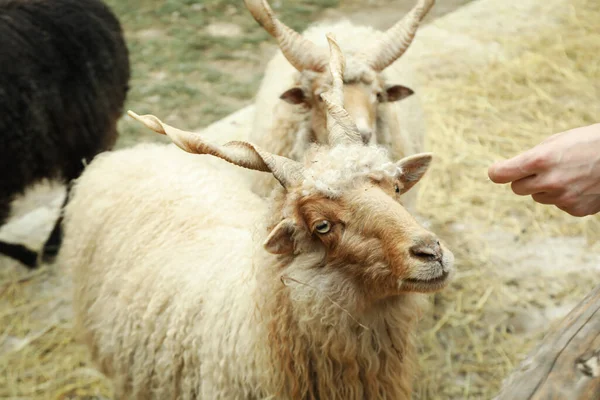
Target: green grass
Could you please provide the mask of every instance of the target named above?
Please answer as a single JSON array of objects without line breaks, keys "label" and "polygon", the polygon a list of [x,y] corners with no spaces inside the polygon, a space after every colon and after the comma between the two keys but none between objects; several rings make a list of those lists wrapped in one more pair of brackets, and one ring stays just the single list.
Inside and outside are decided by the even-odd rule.
[{"label": "green grass", "polygon": [[[242,0],[231,1],[225,0],[169,0],[161,2],[153,0],[106,0],[121,21],[129,48],[132,76],[126,108],[141,113],[153,113],[165,121],[186,129],[199,129],[251,103],[260,83],[265,62],[261,46],[266,43],[274,46],[275,41],[257,24],[245,7]],[[338,6],[338,0],[289,0],[277,7],[273,0],[272,5],[279,18],[294,29],[301,31],[324,9]],[[119,123],[120,138],[116,147],[129,146],[142,141],[167,140],[157,135],[152,135],[125,116]],[[236,24],[241,34],[233,36],[213,36],[206,31],[206,26],[223,23]]]}]

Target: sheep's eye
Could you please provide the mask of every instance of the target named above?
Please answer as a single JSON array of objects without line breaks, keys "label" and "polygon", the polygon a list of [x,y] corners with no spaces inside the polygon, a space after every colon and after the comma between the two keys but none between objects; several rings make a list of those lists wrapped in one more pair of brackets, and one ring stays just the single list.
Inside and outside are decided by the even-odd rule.
[{"label": "sheep's eye", "polygon": [[394,185],[394,188],[396,193],[400,193],[400,189],[398,185],[396,185],[398,184]]},{"label": "sheep's eye", "polygon": [[381,102],[383,99],[383,94],[380,92],[379,92],[376,94],[377,100]]},{"label": "sheep's eye", "polygon": [[324,220],[320,222],[315,226],[315,229],[318,233],[323,234],[327,233],[330,231],[331,227],[330,221]]}]

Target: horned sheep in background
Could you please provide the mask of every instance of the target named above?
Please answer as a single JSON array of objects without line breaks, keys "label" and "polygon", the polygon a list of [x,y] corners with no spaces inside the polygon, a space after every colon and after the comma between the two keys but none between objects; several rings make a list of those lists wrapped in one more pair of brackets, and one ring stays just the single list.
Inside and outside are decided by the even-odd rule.
[{"label": "horned sheep in background", "polygon": [[[128,52],[119,21],[109,8],[99,0],[0,0],[0,226],[6,223],[10,216],[13,200],[33,185],[44,180],[60,180],[68,183],[79,176],[87,163],[97,154],[111,148],[117,140],[117,120],[121,117],[127,93],[130,73]],[[39,256],[37,252],[17,243],[0,242],[0,252],[17,260],[30,267],[37,266]],[[47,260],[56,254],[61,240],[61,218],[59,218],[44,247],[43,254]]]},{"label": "horned sheep in background", "polygon": [[173,128],[153,116],[132,116],[156,132],[168,135],[176,145],[191,154],[209,154],[248,169],[270,173],[280,184],[268,201],[253,192],[225,169],[201,163],[190,154],[177,154],[167,145],[144,145],[98,156],[77,182],[65,215],[65,237],[60,264],[74,269],[76,326],[101,371],[112,378],[117,399],[244,399],[263,398],[294,399],[409,399],[416,358],[411,338],[422,293],[437,291],[446,286],[453,268],[453,255],[433,234],[420,226],[399,202],[399,195],[410,189],[426,172],[432,156],[425,152],[391,163],[385,148],[364,145],[359,132],[343,106],[343,56],[331,37],[332,92],[322,94],[328,109],[329,144],[312,146],[300,162],[273,154],[245,141],[218,145],[206,142],[200,135]]},{"label": "horned sheep in background", "polygon": [[[326,107],[319,95],[330,88],[331,80],[327,68],[328,55],[325,38],[327,31],[334,34],[347,59],[347,66],[344,80],[345,108],[356,123],[365,143],[377,143],[390,149],[393,158],[400,158],[423,151],[425,134],[423,112],[418,97],[411,94],[419,87],[413,68],[401,58],[413,40],[420,22],[433,5],[434,0],[421,0],[405,17],[386,32],[381,32],[367,26],[357,26],[347,21],[318,24],[299,34],[278,20],[266,0],[244,0],[247,8],[259,24],[278,41],[280,49],[268,65],[256,99],[256,112],[253,126],[249,138],[252,142],[273,153],[300,160],[311,142],[327,143]],[[256,179],[255,191],[262,195],[268,194],[275,182],[271,177],[262,175]],[[416,190],[411,192],[403,201],[409,208],[414,208]]]}]

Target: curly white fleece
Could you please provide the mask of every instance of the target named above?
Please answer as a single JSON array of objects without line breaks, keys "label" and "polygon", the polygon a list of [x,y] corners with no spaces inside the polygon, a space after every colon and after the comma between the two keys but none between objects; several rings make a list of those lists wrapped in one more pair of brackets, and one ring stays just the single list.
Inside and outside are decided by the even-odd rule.
[{"label": "curly white fleece", "polygon": [[383,174],[389,176],[397,176],[401,171],[397,164],[390,161],[387,148],[375,146],[359,146],[339,145],[332,148],[318,146],[314,145],[307,153],[305,164],[304,180],[302,186],[302,194],[307,195],[311,193],[320,193],[330,197],[337,197],[362,181],[360,177],[366,178],[375,174]]}]

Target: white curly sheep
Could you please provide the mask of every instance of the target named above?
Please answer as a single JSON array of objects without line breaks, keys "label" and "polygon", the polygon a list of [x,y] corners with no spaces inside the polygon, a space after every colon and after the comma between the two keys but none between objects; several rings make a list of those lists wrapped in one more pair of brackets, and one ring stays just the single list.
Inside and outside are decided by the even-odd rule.
[{"label": "white curly sheep", "polygon": [[341,55],[332,40],[333,89],[322,96],[328,107],[328,144],[311,147],[301,162],[275,155],[247,142],[231,142],[221,146],[206,142],[201,135],[178,130],[151,116],[131,115],[156,132],[168,135],[176,145],[190,153],[213,155],[239,166],[272,174],[281,185],[269,201],[257,195],[239,178],[195,155],[181,154],[161,145],[143,145],[96,157],[76,184],[65,217],[65,239],[59,262],[74,270],[76,326],[100,370],[113,380],[116,399],[409,399],[416,358],[411,336],[419,310],[420,294],[445,288],[453,268],[453,255],[433,234],[420,226],[399,202],[399,196],[411,188],[425,173],[432,157],[427,152],[392,162],[385,147],[365,146],[357,129],[342,106]]}]

